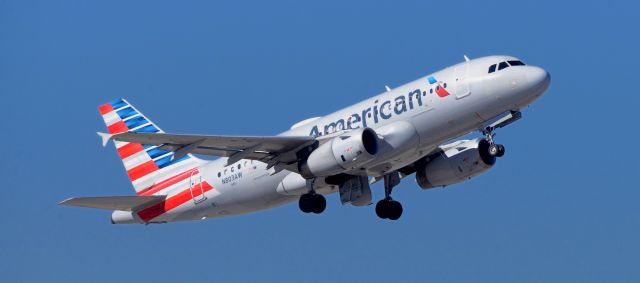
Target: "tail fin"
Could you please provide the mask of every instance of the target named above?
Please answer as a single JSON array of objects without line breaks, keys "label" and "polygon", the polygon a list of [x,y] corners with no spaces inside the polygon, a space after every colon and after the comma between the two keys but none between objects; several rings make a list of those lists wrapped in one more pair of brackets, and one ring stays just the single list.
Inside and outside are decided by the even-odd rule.
[{"label": "tail fin", "polygon": [[[160,194],[170,185],[164,186],[165,181],[175,179],[176,175],[183,175],[188,176],[190,172],[197,171],[199,160],[189,154],[177,159],[173,160],[173,152],[167,151],[155,146],[127,142],[113,141],[135,190],[138,195]],[[120,98],[99,106],[99,110],[110,134],[98,133],[102,138],[104,146],[109,140],[111,135],[126,132],[163,133],[160,128],[124,99]]]}]

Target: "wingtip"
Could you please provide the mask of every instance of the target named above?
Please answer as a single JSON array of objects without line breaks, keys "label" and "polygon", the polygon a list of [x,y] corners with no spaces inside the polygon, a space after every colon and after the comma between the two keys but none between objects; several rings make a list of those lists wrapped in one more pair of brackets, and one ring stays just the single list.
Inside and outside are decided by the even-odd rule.
[{"label": "wingtip", "polygon": [[101,132],[97,132],[98,136],[102,139],[102,145],[104,148],[112,137],[114,135],[110,134]]},{"label": "wingtip", "polygon": [[74,199],[75,198],[68,198],[64,200],[59,202],[58,205],[67,205],[68,202]]}]

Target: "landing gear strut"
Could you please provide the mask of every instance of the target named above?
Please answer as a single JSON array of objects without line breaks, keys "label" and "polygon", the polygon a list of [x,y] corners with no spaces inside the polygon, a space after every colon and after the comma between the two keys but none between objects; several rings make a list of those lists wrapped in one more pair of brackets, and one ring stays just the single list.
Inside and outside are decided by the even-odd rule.
[{"label": "landing gear strut", "polygon": [[383,219],[398,220],[402,214],[403,210],[401,203],[392,199],[390,196],[394,186],[400,183],[400,177],[398,172],[394,172],[384,176],[385,198],[377,203],[375,208],[377,216]]},{"label": "landing gear strut", "polygon": [[505,147],[501,144],[496,144],[494,141],[494,137],[496,134],[492,131],[494,131],[494,127],[487,127],[481,132],[485,135],[485,139],[489,142],[489,146],[487,149],[487,153],[492,156],[498,157],[502,157],[505,153]]}]

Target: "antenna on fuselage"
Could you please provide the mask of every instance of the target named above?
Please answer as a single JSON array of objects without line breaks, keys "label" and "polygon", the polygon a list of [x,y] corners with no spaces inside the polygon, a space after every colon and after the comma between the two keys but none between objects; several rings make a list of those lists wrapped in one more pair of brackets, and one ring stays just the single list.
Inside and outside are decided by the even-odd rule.
[{"label": "antenna on fuselage", "polygon": [[465,62],[469,62],[471,60],[467,57],[466,53],[464,56],[463,54],[465,61]]},{"label": "antenna on fuselage", "polygon": [[385,85],[385,88],[387,92],[392,90],[391,89],[389,86]]}]

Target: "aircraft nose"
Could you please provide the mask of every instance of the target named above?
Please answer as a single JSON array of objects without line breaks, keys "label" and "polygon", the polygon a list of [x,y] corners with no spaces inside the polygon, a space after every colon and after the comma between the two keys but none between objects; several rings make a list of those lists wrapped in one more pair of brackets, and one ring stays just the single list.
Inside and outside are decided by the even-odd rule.
[{"label": "aircraft nose", "polygon": [[526,74],[527,79],[532,90],[536,90],[542,92],[546,90],[549,86],[551,78],[548,72],[542,68],[533,66],[528,66]]}]

